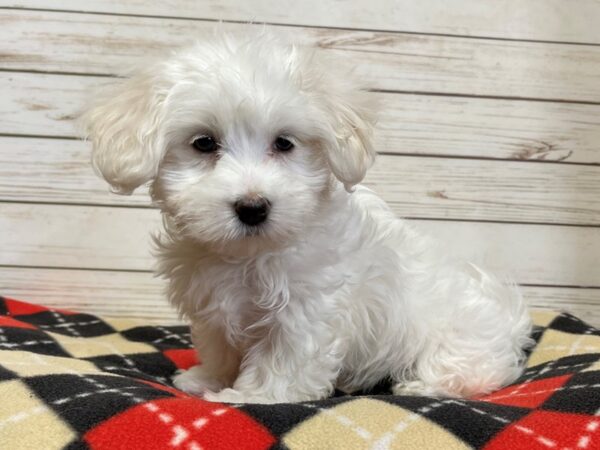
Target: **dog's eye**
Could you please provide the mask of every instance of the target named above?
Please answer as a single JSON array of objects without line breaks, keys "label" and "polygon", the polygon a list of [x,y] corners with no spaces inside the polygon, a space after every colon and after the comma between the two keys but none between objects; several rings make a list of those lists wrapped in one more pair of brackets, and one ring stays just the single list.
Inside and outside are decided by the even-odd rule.
[{"label": "dog's eye", "polygon": [[291,150],[294,148],[294,144],[288,139],[284,137],[281,136],[276,139],[274,143],[274,147],[279,151],[286,152]]},{"label": "dog's eye", "polygon": [[218,144],[212,136],[204,135],[202,136],[195,137],[192,143],[193,147],[201,152],[205,153],[209,153],[213,152],[218,149]]}]

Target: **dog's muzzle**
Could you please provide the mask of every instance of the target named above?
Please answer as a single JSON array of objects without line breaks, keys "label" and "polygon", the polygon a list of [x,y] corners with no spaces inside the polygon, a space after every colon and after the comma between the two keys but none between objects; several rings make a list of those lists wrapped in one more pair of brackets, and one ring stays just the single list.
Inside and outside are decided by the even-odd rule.
[{"label": "dog's muzzle", "polygon": [[240,221],[245,224],[251,226],[255,226],[260,224],[266,220],[269,214],[271,205],[269,201],[261,197],[239,200],[234,203],[234,209]]}]

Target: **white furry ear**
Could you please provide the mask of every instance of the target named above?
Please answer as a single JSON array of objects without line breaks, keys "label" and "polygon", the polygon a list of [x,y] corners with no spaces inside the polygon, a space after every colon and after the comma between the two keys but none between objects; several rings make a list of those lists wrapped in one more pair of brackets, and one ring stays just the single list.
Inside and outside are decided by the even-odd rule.
[{"label": "white furry ear", "polygon": [[164,152],[164,147],[161,128],[164,105],[169,89],[166,82],[158,77],[161,72],[160,68],[154,67],[118,84],[104,89],[93,101],[89,108],[81,117],[81,123],[87,138],[93,142],[93,153],[92,160],[95,169],[100,172],[116,193],[131,194],[133,190],[155,177]]},{"label": "white furry ear", "polygon": [[344,184],[346,190],[351,193],[354,186],[362,181],[375,159],[376,153],[374,149],[372,139],[375,116],[367,93],[356,89],[348,89],[347,91],[337,95],[328,92],[328,113],[332,120],[332,125],[335,138],[333,142],[329,142],[325,149],[325,154],[331,170],[335,177]]}]

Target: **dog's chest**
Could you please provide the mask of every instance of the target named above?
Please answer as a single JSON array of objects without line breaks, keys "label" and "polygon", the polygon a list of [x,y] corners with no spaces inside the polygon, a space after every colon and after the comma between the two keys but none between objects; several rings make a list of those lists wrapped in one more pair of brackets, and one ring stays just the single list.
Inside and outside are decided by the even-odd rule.
[{"label": "dog's chest", "polygon": [[263,328],[272,324],[272,316],[276,310],[282,307],[289,299],[290,285],[289,280],[282,273],[265,272],[265,268],[261,267],[262,273],[255,264],[247,264],[243,266],[230,266],[221,271],[219,279],[213,279],[213,287],[210,294],[210,298],[205,311],[213,323],[217,322],[231,338],[230,340],[238,342],[256,334],[259,325]]},{"label": "dog's chest", "polygon": [[229,267],[227,271],[221,272],[223,276],[215,285],[212,291],[210,302],[213,321],[218,321],[232,343],[239,347],[244,347],[248,341],[259,339],[268,333],[275,327],[281,327],[283,323],[291,323],[289,315],[304,315],[304,308],[315,309],[309,305],[322,305],[326,302],[331,302],[332,292],[339,290],[340,279],[334,280],[333,272],[339,274],[338,268],[316,267],[300,267],[293,261],[266,260],[238,267]]}]

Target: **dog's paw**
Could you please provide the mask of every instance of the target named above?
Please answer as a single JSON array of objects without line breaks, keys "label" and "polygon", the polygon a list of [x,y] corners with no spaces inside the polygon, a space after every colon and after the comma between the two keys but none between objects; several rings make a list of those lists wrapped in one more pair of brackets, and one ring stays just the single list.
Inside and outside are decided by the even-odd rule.
[{"label": "dog's paw", "polygon": [[246,394],[240,391],[231,388],[227,388],[217,392],[206,391],[203,396],[205,400],[213,402],[243,404],[241,403],[246,403],[267,404],[278,403],[272,398],[260,395]]},{"label": "dog's paw", "polygon": [[423,396],[436,396],[437,394],[436,390],[422,381],[418,380],[409,381],[396,384],[392,388],[393,395]]},{"label": "dog's paw", "polygon": [[219,391],[225,387],[223,383],[216,379],[206,372],[201,365],[196,365],[188,370],[174,376],[172,380],[174,386],[178,389],[193,395],[202,396],[208,391]]},{"label": "dog's paw", "polygon": [[243,394],[239,391],[230,388],[226,388],[218,392],[210,391],[206,391],[203,396],[205,400],[213,402],[230,403],[247,403]]}]

